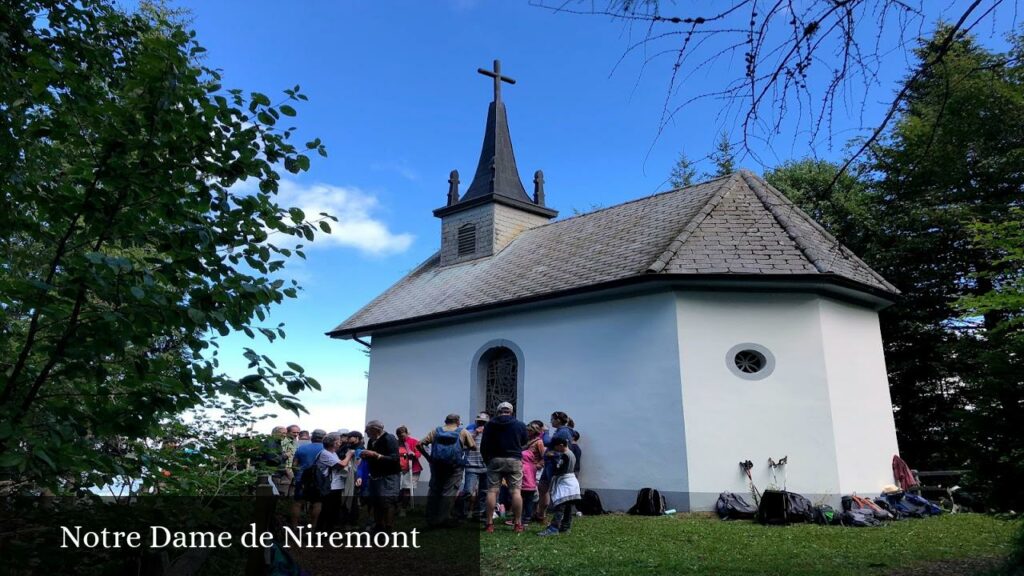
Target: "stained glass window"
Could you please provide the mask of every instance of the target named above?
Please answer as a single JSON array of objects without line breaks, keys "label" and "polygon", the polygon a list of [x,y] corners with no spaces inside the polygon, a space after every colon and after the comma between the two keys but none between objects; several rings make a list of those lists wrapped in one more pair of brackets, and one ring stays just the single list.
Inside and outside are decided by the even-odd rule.
[{"label": "stained glass window", "polygon": [[518,364],[515,354],[507,348],[494,348],[486,355],[486,401],[485,408],[491,415],[496,414],[497,405],[503,402],[508,402],[517,407]]}]

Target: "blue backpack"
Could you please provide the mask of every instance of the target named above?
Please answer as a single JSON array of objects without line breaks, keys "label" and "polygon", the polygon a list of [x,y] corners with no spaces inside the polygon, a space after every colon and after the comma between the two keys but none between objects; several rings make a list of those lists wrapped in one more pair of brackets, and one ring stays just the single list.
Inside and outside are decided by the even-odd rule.
[{"label": "blue backpack", "polygon": [[897,517],[903,518],[907,517],[914,518],[918,518],[933,515],[941,514],[942,510],[937,505],[918,495],[901,493],[887,494],[882,496],[887,502],[890,508]]},{"label": "blue backpack", "polygon": [[454,430],[447,430],[439,426],[435,431],[430,454],[430,461],[437,463],[447,464],[453,466],[464,466],[468,463],[464,448],[461,441],[461,434],[463,427],[459,427]]},{"label": "blue backpack", "polygon": [[919,495],[913,494],[905,494],[903,500],[909,503],[915,507],[915,511],[917,511],[922,515],[938,515],[942,513],[942,509],[937,505]]}]

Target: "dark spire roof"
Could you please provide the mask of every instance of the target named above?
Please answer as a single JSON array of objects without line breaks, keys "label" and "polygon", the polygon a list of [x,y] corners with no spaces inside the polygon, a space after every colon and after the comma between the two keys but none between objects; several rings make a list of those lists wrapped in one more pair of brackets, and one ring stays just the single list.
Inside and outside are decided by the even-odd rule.
[{"label": "dark spire roof", "polygon": [[459,201],[464,201],[483,196],[498,195],[532,203],[520,179],[512,146],[505,105],[501,102],[490,102],[483,143],[475,175],[468,189]]},{"label": "dark spire roof", "polygon": [[502,81],[514,84],[515,80],[500,75],[500,62],[495,60],[495,72],[479,69],[482,74],[495,78],[494,99],[489,106],[484,138],[476,171],[470,186],[458,202],[434,211],[434,215],[440,217],[474,206],[493,201],[512,206],[551,218],[556,216],[557,212],[533,201],[527,193],[521,181],[516,163],[509,130],[505,105],[501,100],[500,85]]}]

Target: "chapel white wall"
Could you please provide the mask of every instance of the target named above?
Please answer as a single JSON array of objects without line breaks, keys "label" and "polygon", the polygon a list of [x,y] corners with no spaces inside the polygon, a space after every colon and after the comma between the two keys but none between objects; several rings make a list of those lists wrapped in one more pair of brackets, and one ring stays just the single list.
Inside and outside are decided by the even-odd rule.
[{"label": "chapel white wall", "polygon": [[891,462],[898,449],[878,316],[874,311],[834,300],[821,299],[819,303],[822,336],[835,438],[841,493],[856,493],[868,496],[877,495],[883,485],[893,483]]},{"label": "chapel white wall", "polygon": [[[373,337],[366,418],[382,418],[389,430],[405,423],[417,438],[442,422],[445,413],[459,412],[468,424],[476,407],[471,405],[474,358],[490,340],[510,340],[522,351],[525,388],[521,396],[521,420],[546,419],[553,410],[564,410],[576,419],[584,452],[584,486],[630,494],[645,485],[673,494],[688,493],[687,502],[669,502],[680,509],[710,509],[722,490],[745,494],[749,489],[737,463],[748,458],[754,463],[754,481],[762,490],[772,482],[766,460],[788,456],[787,488],[817,499],[855,492],[870,495],[892,480],[890,462],[897,446],[876,311],[813,294],[701,292],[659,293],[559,307],[537,308],[447,326]],[[761,381],[742,380],[728,369],[727,351],[745,341],[767,346],[775,358],[775,372]]]},{"label": "chapel white wall", "polygon": [[[843,494],[876,495],[884,484],[892,483],[891,459],[898,451],[877,312],[867,308],[812,294],[763,293],[680,292],[677,302],[681,382],[686,433],[691,509],[710,509],[719,491],[749,494],[748,484],[737,463],[752,460],[754,483],[761,489],[785,478],[789,490],[834,502]],[[727,353],[738,343],[758,343],[771,351],[776,361],[773,373],[762,380],[744,380],[729,370]],[[773,479],[766,461],[788,456],[786,474]]]},{"label": "chapel white wall", "polygon": [[[679,354],[682,377],[681,384],[686,435],[690,442],[687,448],[691,510],[711,509],[719,492],[727,491],[749,495],[747,480],[737,463],[750,459],[754,463],[753,482],[762,490],[773,482],[766,462],[788,456],[787,489],[813,497],[837,494],[840,484],[836,458],[832,414],[819,318],[818,295],[771,293],[682,292],[678,294]],[[740,343],[754,343],[764,346],[776,357],[774,373],[761,380],[744,380],[729,370],[727,353]]]},{"label": "chapel white wall", "polygon": [[405,333],[373,336],[366,418],[381,418],[389,430],[405,423],[417,438],[441,423],[448,412],[458,412],[467,424],[472,417],[471,392],[472,359],[486,342],[499,339],[513,341],[522,351],[525,383],[520,420],[548,420],[551,411],[564,410],[573,417],[582,436],[583,464],[582,482],[587,488],[633,490],[649,485],[672,491],[687,491],[686,452],[680,395],[676,324],[676,298],[671,292],[555,308],[542,308]]}]

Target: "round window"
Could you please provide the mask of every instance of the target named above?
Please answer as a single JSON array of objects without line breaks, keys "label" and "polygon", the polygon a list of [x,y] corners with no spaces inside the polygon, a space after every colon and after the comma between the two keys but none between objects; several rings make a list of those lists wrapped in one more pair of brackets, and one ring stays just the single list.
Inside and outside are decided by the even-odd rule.
[{"label": "round window", "polygon": [[774,369],[775,362],[773,356],[769,350],[760,344],[744,343],[732,347],[726,356],[726,362],[730,371],[741,378],[749,380],[757,380],[762,379],[770,375]]},{"label": "round window", "polygon": [[766,366],[766,359],[764,355],[755,350],[742,350],[734,355],[734,361],[737,368],[742,372],[750,374],[759,372]]}]

